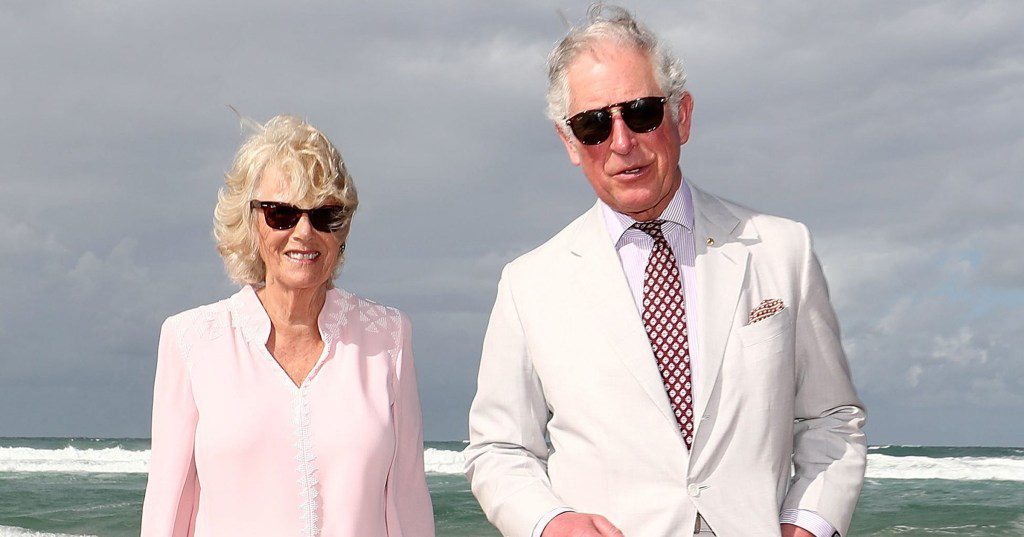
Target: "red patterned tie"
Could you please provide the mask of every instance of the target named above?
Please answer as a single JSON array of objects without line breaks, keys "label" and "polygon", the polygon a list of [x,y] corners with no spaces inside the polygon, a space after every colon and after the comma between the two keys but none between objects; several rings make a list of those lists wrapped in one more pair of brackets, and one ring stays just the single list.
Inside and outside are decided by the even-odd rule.
[{"label": "red patterned tie", "polygon": [[688,336],[682,283],[676,259],[661,230],[662,220],[654,220],[646,222],[639,222],[632,226],[652,236],[654,243],[645,272],[643,295],[643,322],[655,356],[663,382],[687,448],[691,447],[693,440],[693,412],[691,375]]}]

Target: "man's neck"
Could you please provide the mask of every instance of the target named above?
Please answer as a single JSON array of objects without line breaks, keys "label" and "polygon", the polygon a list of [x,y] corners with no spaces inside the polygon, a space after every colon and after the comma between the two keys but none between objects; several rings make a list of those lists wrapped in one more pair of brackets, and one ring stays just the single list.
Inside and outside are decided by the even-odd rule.
[{"label": "man's neck", "polygon": [[659,218],[669,205],[681,186],[682,179],[681,172],[677,166],[674,175],[672,188],[659,200],[655,206],[645,210],[633,213],[626,212],[625,214],[638,222],[644,222]]}]

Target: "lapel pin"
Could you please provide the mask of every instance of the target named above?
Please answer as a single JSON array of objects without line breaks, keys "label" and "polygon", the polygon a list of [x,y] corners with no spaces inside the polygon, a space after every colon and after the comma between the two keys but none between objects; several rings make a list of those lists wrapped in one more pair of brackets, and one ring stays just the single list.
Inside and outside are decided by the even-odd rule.
[{"label": "lapel pin", "polygon": [[709,236],[706,240],[706,244],[709,246],[713,246],[714,244],[714,239],[710,237]]}]

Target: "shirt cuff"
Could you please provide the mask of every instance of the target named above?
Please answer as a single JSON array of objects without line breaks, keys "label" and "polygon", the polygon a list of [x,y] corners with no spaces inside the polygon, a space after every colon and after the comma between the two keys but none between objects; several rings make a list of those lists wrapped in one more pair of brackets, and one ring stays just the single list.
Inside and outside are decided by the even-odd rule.
[{"label": "shirt cuff", "polygon": [[541,537],[544,530],[553,518],[565,512],[575,512],[572,508],[566,507],[557,507],[547,512],[539,519],[530,537]]},{"label": "shirt cuff", "polygon": [[786,509],[781,513],[780,520],[780,524],[790,524],[798,526],[812,533],[817,537],[841,537],[837,530],[827,521],[815,512],[813,511],[801,509]]}]

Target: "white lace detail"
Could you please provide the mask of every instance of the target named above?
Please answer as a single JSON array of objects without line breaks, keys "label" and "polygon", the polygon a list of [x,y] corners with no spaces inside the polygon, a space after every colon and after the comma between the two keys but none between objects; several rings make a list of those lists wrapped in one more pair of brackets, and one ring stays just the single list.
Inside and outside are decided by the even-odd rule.
[{"label": "white lace detail", "polygon": [[402,320],[400,312],[395,308],[379,304],[368,300],[362,299],[364,307],[360,308],[360,320],[366,324],[366,330],[371,333],[387,332],[391,337],[393,345],[388,350],[392,364],[397,365],[398,354],[402,341]]},{"label": "white lace detail", "polygon": [[328,293],[328,299],[332,304],[325,304],[324,308],[329,308],[333,311],[327,315],[323,328],[322,338],[326,347],[330,346],[340,338],[341,327],[347,323],[347,314],[356,306],[353,304],[352,295],[346,291],[337,288],[337,294],[336,299],[333,293]]},{"label": "white lace detail", "polygon": [[345,318],[356,306],[356,297],[352,293],[340,288],[335,288],[335,289],[339,296],[338,305],[338,310],[331,318],[340,322],[341,325],[345,323]]},{"label": "white lace detail", "polygon": [[318,479],[316,473],[315,455],[313,453],[310,436],[310,422],[307,395],[307,388],[305,384],[296,394],[294,401],[294,418],[297,454],[296,459],[298,463],[297,468],[299,474],[301,515],[304,525],[302,532],[303,537],[317,537],[320,532],[319,524]]}]

